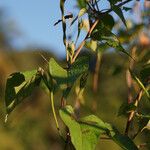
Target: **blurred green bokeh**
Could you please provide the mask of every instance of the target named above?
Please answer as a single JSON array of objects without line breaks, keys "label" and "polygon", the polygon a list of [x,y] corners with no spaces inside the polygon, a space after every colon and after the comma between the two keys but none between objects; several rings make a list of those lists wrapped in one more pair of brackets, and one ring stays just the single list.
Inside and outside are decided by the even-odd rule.
[{"label": "blurred green bokeh", "polygon": [[[0,132],[0,149],[3,150],[42,150],[55,149],[59,150],[63,149],[64,145],[59,136],[57,132],[51,110],[49,99],[47,95],[40,89],[36,89],[33,94],[15,109],[9,117],[7,123],[4,123],[5,114],[4,97],[4,92],[6,79],[11,72],[18,71],[31,70],[40,66],[44,66],[46,63],[40,55],[38,51],[33,52],[31,51],[16,52],[16,51],[9,52],[0,50],[0,87],[1,91],[0,98]],[[84,94],[85,104],[81,108],[81,116],[87,115],[93,113],[97,115],[105,121],[114,124],[122,133],[125,127],[126,121],[126,117],[118,117],[117,114],[118,109],[123,102],[127,100],[127,91],[125,77],[125,70],[123,67],[121,71],[114,75],[116,67],[123,65],[126,61],[127,57],[121,57],[120,55],[113,53],[106,53],[102,58],[102,62],[100,72],[100,76],[98,92],[94,94],[92,90],[91,79],[92,81],[92,72],[89,78]],[[100,140],[97,149],[110,149],[114,150],[120,149],[116,144],[111,141],[104,140]],[[74,105],[75,98],[75,94],[73,91],[71,95],[68,99],[68,104]],[[57,93],[55,97],[55,103],[57,109],[60,105],[60,93]],[[137,138],[136,142],[141,143],[146,139],[148,139],[148,135],[141,138]],[[52,56],[47,52],[40,52],[48,59]],[[147,108],[150,108],[150,104],[147,104]],[[96,110],[93,109],[96,108]]]}]

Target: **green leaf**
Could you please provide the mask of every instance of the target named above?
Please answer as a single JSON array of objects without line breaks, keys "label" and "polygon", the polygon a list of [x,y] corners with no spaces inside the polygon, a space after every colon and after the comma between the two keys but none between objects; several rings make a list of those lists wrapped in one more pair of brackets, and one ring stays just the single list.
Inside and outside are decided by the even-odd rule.
[{"label": "green leaf", "polygon": [[101,53],[102,53],[108,50],[109,48],[108,44],[104,43],[99,43],[98,46],[97,51]]},{"label": "green leaf", "polygon": [[124,17],[123,13],[120,7],[113,5],[112,8],[114,12],[118,15],[126,27],[127,27],[126,21]]},{"label": "green leaf", "polygon": [[62,109],[61,108],[59,112],[61,117],[65,124],[69,129],[71,137],[71,140],[76,150],[94,150],[99,139],[101,134],[106,134],[115,142],[122,148],[125,150],[138,150],[136,146],[130,138],[119,133],[119,131],[115,128],[109,124],[104,122],[96,116],[92,115],[82,118],[78,121],[77,121],[72,107],[70,106],[66,106],[66,107]]},{"label": "green leaf", "polygon": [[95,28],[92,33],[91,36],[92,40],[98,41],[102,41],[102,36],[107,36],[107,37],[111,35],[111,33],[108,29],[107,31],[107,28],[103,27],[98,26],[100,27]]},{"label": "green leaf", "polygon": [[111,31],[115,24],[114,17],[113,19],[112,15],[108,14],[106,14],[102,16],[103,17],[99,19],[101,20],[98,25],[103,23],[105,27],[106,28]]},{"label": "green leaf", "polygon": [[49,67],[49,73],[52,78],[53,79],[49,78],[53,81],[53,90],[55,91],[59,88],[63,90],[63,95],[66,99],[70,92],[72,87],[75,82],[80,76],[88,71],[89,65],[89,57],[87,56],[83,56],[81,57],[80,57],[71,65],[69,69],[65,69],[60,66],[53,58],[51,60],[50,58]]},{"label": "green leaf", "polygon": [[129,7],[125,7],[124,5],[123,10],[125,10],[127,12],[133,9]]},{"label": "green leaf", "polygon": [[122,52],[127,55],[133,59],[131,55],[123,48],[120,42],[116,36],[116,34],[115,36],[112,32],[111,34],[113,35],[109,36],[102,36],[101,39],[102,40],[106,41],[106,44],[113,48],[115,48],[117,50]]},{"label": "green leaf", "polygon": [[144,82],[149,78],[150,74],[150,64],[147,64],[147,65],[143,67],[140,73],[140,76],[143,82]]},{"label": "green leaf", "polygon": [[82,135],[83,141],[82,141],[83,143],[82,150],[94,150],[96,146],[98,141],[99,141],[100,136],[100,132],[99,128],[96,128],[96,127],[84,124],[79,124],[81,125]]},{"label": "green leaf", "polygon": [[49,72],[52,77],[60,84],[65,83],[63,82],[67,83],[65,81],[67,78],[67,70],[63,69],[53,58],[51,58],[49,64]]},{"label": "green leaf", "polygon": [[87,123],[90,124],[91,124],[96,127],[99,128],[99,132],[104,134],[105,133],[115,142],[122,148],[125,150],[138,150],[138,149],[131,139],[130,138],[119,133],[119,131],[115,128],[109,124],[108,123],[104,123],[102,120],[95,116],[91,115],[91,116],[86,117],[83,119],[82,120],[82,121]]},{"label": "green leaf", "polygon": [[[89,116],[88,116],[82,119],[81,118],[81,122],[93,127],[93,128],[97,128],[95,129],[95,138],[96,137],[98,137],[98,135],[103,134],[105,133],[108,136],[117,144],[122,148],[125,150],[138,150],[138,149],[131,139],[128,137],[119,133],[119,131],[111,125],[107,123],[105,123],[100,119],[97,117],[93,115]],[[96,129],[100,129],[98,130],[96,130]],[[90,134],[89,136],[91,136]],[[90,140],[90,137],[89,138]]]},{"label": "green leaf", "polygon": [[109,1],[111,5],[113,5],[117,3],[123,1],[121,0],[107,0]]},{"label": "green leaf", "polygon": [[104,123],[97,117],[93,115],[82,118],[80,121],[78,121],[75,119],[74,112],[71,106],[66,106],[65,108],[60,110],[59,112],[61,117],[63,121],[69,129],[71,137],[71,140],[76,150],[94,150],[99,139],[100,135],[100,134],[105,132],[103,128],[101,130],[98,125],[104,126]]},{"label": "green leaf", "polygon": [[84,72],[80,79],[80,89],[83,89],[85,86],[87,82],[88,77],[88,73],[86,72],[85,74]]},{"label": "green leaf", "polygon": [[54,84],[54,88],[55,88],[59,87],[63,89],[67,88],[67,84],[68,76],[67,70],[63,69],[52,57],[49,62],[49,72],[53,79],[54,79],[54,83],[52,84]]},{"label": "green leaf", "polygon": [[101,133],[105,133],[107,129],[107,126],[106,125],[101,119],[94,115],[91,115],[87,116],[83,118],[81,118],[79,122],[83,124],[85,124],[99,128],[101,131]]},{"label": "green leaf", "polygon": [[59,110],[59,113],[61,118],[65,124],[69,129],[70,134],[71,138],[71,141],[74,146],[76,150],[82,150],[82,134],[80,124],[75,120],[74,116],[74,112],[72,107],[68,105],[69,106],[67,106],[64,108]]},{"label": "green leaf", "polygon": [[77,0],[78,6],[80,8],[85,8],[86,6],[86,0]]},{"label": "green leaf", "polygon": [[37,70],[32,70],[34,71],[20,72],[14,73],[9,76],[7,80],[5,94],[5,99],[6,109],[8,114],[20,103],[27,97],[31,95],[33,91],[36,86],[39,86],[41,80],[41,76],[38,74]]},{"label": "green leaf", "polygon": [[101,16],[100,16],[99,20],[100,18],[100,20],[94,29],[93,33],[97,32],[98,31],[101,37],[103,35],[107,35],[111,34],[111,31],[115,23],[114,18],[109,14],[105,14]]},{"label": "green leaf", "polygon": [[68,70],[68,78],[69,82],[75,82],[77,78],[81,75],[86,72],[88,72],[89,66],[89,57],[87,56],[81,56],[83,57],[79,57],[71,66]]},{"label": "green leaf", "polygon": [[139,117],[138,124],[138,128],[140,129],[137,129],[141,132],[144,130],[148,123],[150,119],[147,117],[141,117],[140,119]]},{"label": "green leaf", "polygon": [[[97,117],[93,115],[91,115],[86,117],[85,117],[80,120],[80,122],[82,133],[83,149],[81,150],[94,150],[96,146],[98,141],[99,141],[100,137],[101,134],[106,132],[105,131],[103,128],[104,127],[105,129],[104,125],[105,125],[103,121],[102,121]],[[102,128],[98,127],[101,125]]]},{"label": "green leaf", "polygon": [[49,89],[51,92],[53,90],[53,86],[52,77],[46,72],[47,73],[43,73],[42,78],[40,85],[41,88],[47,93],[49,93]]},{"label": "green leaf", "polygon": [[142,114],[136,113],[136,117],[138,118],[138,125],[139,129],[138,129],[141,133],[145,128],[146,130],[148,126],[149,127],[150,114],[149,113],[147,114]]},{"label": "green leaf", "polygon": [[107,128],[109,129],[108,134],[112,140],[122,148],[122,149],[127,150],[138,150],[137,146],[134,144],[134,143],[128,136],[120,134],[118,130],[110,125],[111,124],[107,124]]},{"label": "green leaf", "polygon": [[93,50],[91,51],[96,51],[98,46],[98,42],[96,40],[92,40],[92,38],[90,41],[86,41],[86,45],[85,43],[86,48]]},{"label": "green leaf", "polygon": [[106,28],[104,24],[98,24],[92,33],[91,36],[92,39],[95,40],[99,41],[104,42],[111,47],[115,48],[115,49],[124,53],[133,59],[129,53],[123,48],[119,40],[115,34],[110,31],[110,29]]}]

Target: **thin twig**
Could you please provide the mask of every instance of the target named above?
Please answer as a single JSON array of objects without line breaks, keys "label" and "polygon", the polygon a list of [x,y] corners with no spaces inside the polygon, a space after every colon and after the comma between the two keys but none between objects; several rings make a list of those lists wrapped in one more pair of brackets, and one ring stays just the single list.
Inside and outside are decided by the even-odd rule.
[{"label": "thin twig", "polygon": [[[128,69],[126,71],[126,80],[128,91],[128,104],[132,103],[133,101],[132,92],[132,88],[133,84],[131,75]],[[131,71],[133,69],[134,63],[135,61],[133,59],[129,58],[130,59],[129,63],[129,67]],[[131,57],[134,58],[135,58],[135,57],[136,53],[135,55],[136,51],[136,47],[134,46],[131,50]]]},{"label": "thin twig", "polygon": [[79,54],[81,50],[85,44],[86,40],[91,34],[97,24],[98,24],[99,20],[96,20],[93,24],[92,26],[89,30],[86,36],[77,49],[75,54],[73,58],[71,63],[73,63]]},{"label": "thin twig", "polygon": [[[133,111],[131,111],[128,117],[127,124],[126,125],[125,134],[128,135],[131,123],[133,118],[135,114],[135,110]],[[135,99],[135,103],[134,104],[137,108],[139,101],[140,101],[143,94],[143,91],[142,88]]]},{"label": "thin twig", "polygon": [[[63,17],[66,19],[68,19],[73,18],[73,14],[70,14]],[[64,20],[60,19],[58,21],[54,23],[54,27],[55,26]]]}]

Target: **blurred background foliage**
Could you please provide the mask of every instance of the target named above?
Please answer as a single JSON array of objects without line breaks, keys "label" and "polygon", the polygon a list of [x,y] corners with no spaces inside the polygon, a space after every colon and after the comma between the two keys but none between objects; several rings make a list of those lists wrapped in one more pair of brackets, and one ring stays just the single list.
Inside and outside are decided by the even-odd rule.
[{"label": "blurred background foliage", "polygon": [[[17,51],[11,47],[11,41],[14,34],[15,36],[14,30],[10,30],[10,26],[9,21],[5,21],[3,14],[4,10],[0,10],[0,150],[50,150],[48,149],[63,150],[64,144],[61,140],[56,130],[55,125],[50,107],[49,97],[40,89],[35,90],[31,97],[28,98],[20,105],[16,109],[10,116],[7,123],[4,123],[5,116],[4,93],[6,80],[9,74],[13,72],[29,70],[46,66],[47,62],[43,59],[46,58],[48,61],[51,57],[55,57],[49,50],[45,51],[28,49],[20,51]],[[82,116],[93,113],[97,115],[104,120],[113,124],[123,133],[126,123],[126,116],[118,116],[118,110],[122,103],[128,99],[128,90],[126,80],[126,71],[130,64],[127,62],[132,60],[123,54],[114,52],[115,51],[105,48],[101,56],[100,68],[98,74],[99,77],[97,90],[94,92],[93,85],[94,67],[96,64],[96,53],[91,53],[91,70],[88,82],[84,93],[84,97],[81,103],[80,114]],[[136,56],[136,61],[135,66],[141,67],[142,62],[148,62],[150,58],[150,3],[145,3],[144,11],[140,10],[138,1],[133,5],[134,9],[129,13],[133,14],[137,11],[141,11],[141,20],[139,23],[135,23],[132,19],[126,20],[129,28],[128,31],[122,27],[120,21],[116,20],[115,30],[117,31],[118,37],[131,55],[133,47],[136,47],[135,58]],[[107,150],[105,149],[114,150],[119,150],[120,148],[112,142],[108,140],[100,140],[97,149]],[[145,130],[143,135],[136,138],[136,145],[150,140],[150,134]],[[144,96],[142,101],[140,104],[140,108],[145,108],[143,110],[150,113],[150,104]],[[68,99],[68,104],[75,105],[75,97],[76,93],[74,91]],[[60,104],[60,93],[57,93],[55,97],[56,107],[59,108]],[[132,96],[136,96],[134,91]],[[59,60],[60,62],[64,62],[64,60]],[[134,67],[136,71],[139,68]],[[84,51],[88,51],[87,47]]]}]

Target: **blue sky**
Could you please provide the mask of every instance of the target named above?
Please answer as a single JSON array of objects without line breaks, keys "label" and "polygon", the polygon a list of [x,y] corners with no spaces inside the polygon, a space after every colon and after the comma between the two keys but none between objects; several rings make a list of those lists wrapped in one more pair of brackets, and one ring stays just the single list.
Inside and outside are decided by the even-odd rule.
[{"label": "blue sky", "polygon": [[28,46],[37,47],[39,46],[47,48],[53,49],[56,54],[60,55],[64,55],[64,48],[62,42],[62,38],[61,25],[55,26],[54,28],[53,24],[60,18],[59,1],[60,0],[0,0],[0,7],[2,7],[6,12],[8,17],[13,20],[16,24],[18,29],[21,33],[22,35],[17,38],[14,42],[13,44],[18,48],[24,48]]},{"label": "blue sky", "polygon": [[[53,24],[60,18],[59,1],[60,0],[0,0],[0,7],[2,7],[6,12],[8,17],[13,20],[16,24],[19,31],[23,34],[19,36],[13,41],[13,45],[18,48],[23,48],[31,46],[35,48],[42,47],[46,49],[46,48],[54,50],[54,53],[60,57],[65,55],[65,50],[62,41],[62,37],[61,24],[58,25],[54,27]],[[74,9],[72,9],[75,4],[75,0],[69,0],[71,1],[67,1],[66,7],[66,12],[69,13],[69,10],[74,11]]]}]

